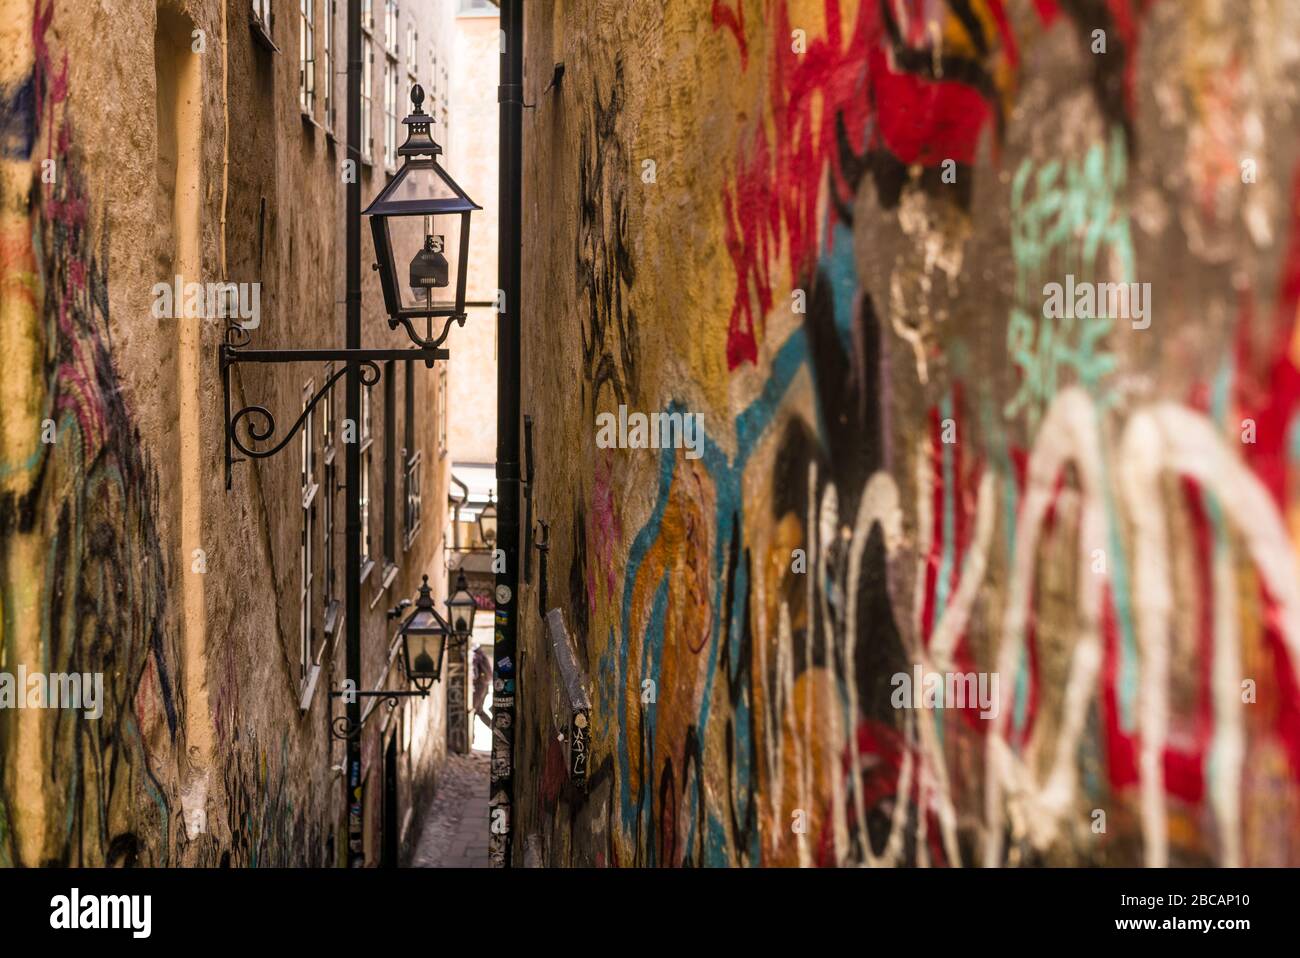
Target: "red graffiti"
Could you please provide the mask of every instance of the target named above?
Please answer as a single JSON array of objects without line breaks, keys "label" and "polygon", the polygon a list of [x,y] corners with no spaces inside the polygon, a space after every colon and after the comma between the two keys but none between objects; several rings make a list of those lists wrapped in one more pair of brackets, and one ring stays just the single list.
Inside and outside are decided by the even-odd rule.
[{"label": "red graffiti", "polygon": [[[936,165],[947,159],[970,164],[982,131],[996,110],[996,92],[983,65],[971,62],[963,77],[983,78],[978,88],[965,80],[935,77],[924,10],[909,4],[904,23],[894,23],[892,5],[861,3],[850,28],[840,0],[824,0],[824,34],[804,39],[806,50],[784,40],[793,34],[784,0],[764,19],[776,39],[768,66],[769,103],[750,141],[740,148],[735,181],[724,193],[726,243],[735,271],[736,287],[727,343],[728,368],[757,360],[762,318],[773,306],[771,266],[787,251],[793,286],[809,273],[821,246],[818,218],[820,191],[829,173],[829,187],[839,195],[852,195],[858,184],[846,180],[840,137],[856,153],[887,151],[904,164]],[[714,25],[735,34],[744,64],[748,59],[741,15],[720,2],[714,2]],[[1004,45],[1010,36],[1001,0],[990,0]]]}]

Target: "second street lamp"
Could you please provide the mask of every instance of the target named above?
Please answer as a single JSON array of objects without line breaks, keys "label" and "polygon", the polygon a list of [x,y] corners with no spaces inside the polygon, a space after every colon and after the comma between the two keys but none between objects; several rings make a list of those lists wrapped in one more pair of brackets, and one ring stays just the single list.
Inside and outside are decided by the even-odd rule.
[{"label": "second street lamp", "polygon": [[458,573],[453,594],[446,600],[452,631],[460,639],[466,639],[471,635],[477,604],[472,594],[468,589],[466,578],[463,571]]},{"label": "second street lamp", "polygon": [[446,622],[437,611],[425,574],[414,607],[399,629],[407,677],[420,692],[427,693],[434,683],[440,678],[446,640],[450,630]]},{"label": "second street lamp", "polygon": [[481,538],[487,548],[493,548],[496,540],[497,522],[497,512],[493,493],[489,492],[489,501],[480,512],[477,521]]}]

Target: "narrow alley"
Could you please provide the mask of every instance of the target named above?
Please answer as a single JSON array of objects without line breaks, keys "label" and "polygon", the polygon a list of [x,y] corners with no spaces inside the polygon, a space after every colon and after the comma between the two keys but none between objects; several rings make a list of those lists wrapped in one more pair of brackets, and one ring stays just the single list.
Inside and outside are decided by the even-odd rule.
[{"label": "narrow alley", "polygon": [[[1300,867],[1300,0],[0,0],[0,871],[42,892],[37,906],[5,907],[77,932],[128,893],[178,927],[210,905],[239,932],[272,907],[307,926],[345,884],[338,924],[358,937],[394,923],[378,909],[407,897],[420,920],[464,887],[546,885],[572,917],[567,942],[606,947],[563,882],[592,868],[597,896],[620,882],[676,883],[664,900],[716,900],[680,890],[743,869],[790,870],[761,881],[852,882],[852,905],[816,899],[825,914],[891,917],[896,899],[921,911],[910,947],[934,926],[934,902],[988,919],[1014,910],[1105,924],[1105,908],[1182,868],[1250,901],[1242,874]],[[1081,906],[1034,871],[1112,880]],[[291,868],[307,908],[262,893]],[[738,915],[756,925],[767,904],[745,893]]]},{"label": "narrow alley", "polygon": [[490,760],[490,752],[475,750],[466,755],[450,754],[437,777],[436,794],[427,813],[426,823],[416,844],[410,865],[419,868],[489,868],[488,845],[488,779]]}]

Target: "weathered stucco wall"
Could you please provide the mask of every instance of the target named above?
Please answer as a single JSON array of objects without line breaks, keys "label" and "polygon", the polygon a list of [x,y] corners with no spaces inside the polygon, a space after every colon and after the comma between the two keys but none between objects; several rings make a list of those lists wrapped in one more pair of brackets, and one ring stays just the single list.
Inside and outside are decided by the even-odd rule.
[{"label": "weathered stucco wall", "polygon": [[[324,2],[316,3],[317,98],[305,117],[298,99],[299,4],[274,3],[274,52],[253,36],[248,3],[123,1],[104,8],[59,0],[1,0],[0,16],[0,354],[0,670],[104,672],[105,712],[97,721],[57,711],[0,711],[0,864],[288,865],[336,863],[347,851],[341,743],[331,738],[328,724],[344,707],[327,693],[344,679],[342,636],[325,637],[327,552],[334,554],[333,599],[343,600],[343,492],[334,497],[332,541],[325,536],[325,457],[332,447],[343,482],[342,388],[333,399],[335,435],[325,436],[320,406],[309,437],[315,457],[311,660],[321,668],[314,685],[304,682],[300,635],[302,485],[298,439],[274,459],[236,464],[233,489],[225,490],[222,397],[215,350],[223,332],[219,320],[154,316],[153,285],[182,272],[185,281],[261,283],[256,347],[341,346],[344,342],[342,153],[324,114]],[[404,484],[397,468],[392,576],[381,561],[362,587],[363,687],[402,684],[388,657],[393,628],[384,614],[427,575],[441,588],[446,469],[437,456],[436,374],[416,366],[415,441],[423,452],[421,529],[407,540],[403,526]],[[398,837],[409,839],[445,748],[441,691],[370,721],[363,738],[365,850],[370,865],[380,857],[385,744],[398,740]],[[281,434],[301,410],[304,385],[325,383],[320,367],[243,368],[233,373],[233,407],[259,402],[273,411]],[[374,388],[371,533],[380,560],[385,430],[396,429],[398,453],[405,448],[404,370],[398,368],[395,418],[385,416],[383,383]],[[449,3],[403,4],[400,88],[406,90],[405,18],[427,25],[418,70],[450,35]],[[334,132],[344,133],[345,4],[338,3],[334,36]],[[366,287],[365,345],[398,344],[383,320],[377,283]],[[377,51],[372,126],[378,153],[383,144],[383,49]],[[383,169],[360,170],[366,199],[383,187]]]},{"label": "weathered stucco wall", "polygon": [[[1294,111],[1299,9],[1285,2],[986,0],[908,4],[843,0],[562,0],[527,7],[524,210],[525,412],[536,420],[536,515],[551,524],[547,594],[577,637],[595,704],[587,790],[568,780],[556,664],[536,615],[523,624],[515,844],[522,861],[585,864],[1300,864],[1300,419],[1300,184]],[[597,448],[597,414],[630,410],[703,414],[702,457],[679,450]],[[918,668],[998,677],[995,718],[975,708],[897,709],[893,676]],[[1150,283],[1148,318],[1047,318],[1043,286],[1075,281]],[[561,88],[542,94],[556,62],[566,65]],[[536,577],[520,608],[536,609]]]}]

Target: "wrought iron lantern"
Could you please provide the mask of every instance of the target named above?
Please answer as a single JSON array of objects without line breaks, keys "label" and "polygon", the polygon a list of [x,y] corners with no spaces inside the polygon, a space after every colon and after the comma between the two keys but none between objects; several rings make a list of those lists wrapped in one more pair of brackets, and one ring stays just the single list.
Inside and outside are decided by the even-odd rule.
[{"label": "wrought iron lantern", "polygon": [[427,692],[440,677],[446,640],[451,630],[437,610],[425,575],[412,611],[403,622],[399,630],[402,641],[405,668],[408,679],[422,692]]},{"label": "wrought iron lantern", "polygon": [[452,633],[460,639],[467,639],[472,632],[477,603],[469,590],[464,573],[460,572],[456,580],[454,592],[446,601]]},{"label": "wrought iron lantern", "polygon": [[[465,304],[471,211],[482,210],[442,168],[437,159],[442,150],[429,133],[434,118],[421,109],[425,93],[418,83],[411,90],[413,112],[401,121],[408,127],[407,140],[397,151],[405,160],[394,178],[362,213],[370,219],[376,259],[391,329],[403,325],[413,342],[424,348],[438,347],[445,340],[452,321],[465,324]],[[441,334],[435,339],[433,333],[434,320],[446,318]],[[418,334],[414,321],[424,319],[424,335]]]},{"label": "wrought iron lantern", "polygon": [[489,501],[480,512],[477,521],[482,541],[489,549],[495,545],[497,529],[497,512],[493,493],[489,492]]}]

